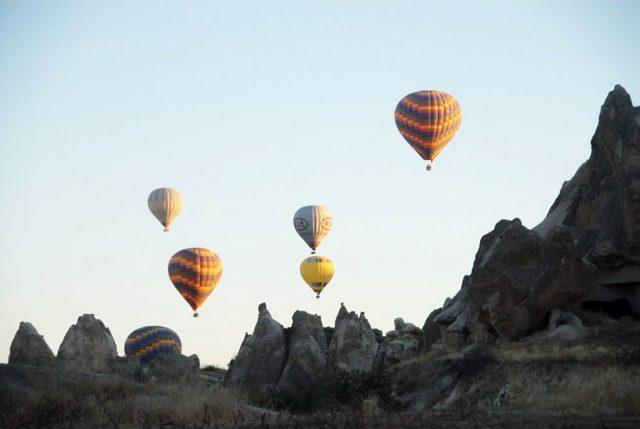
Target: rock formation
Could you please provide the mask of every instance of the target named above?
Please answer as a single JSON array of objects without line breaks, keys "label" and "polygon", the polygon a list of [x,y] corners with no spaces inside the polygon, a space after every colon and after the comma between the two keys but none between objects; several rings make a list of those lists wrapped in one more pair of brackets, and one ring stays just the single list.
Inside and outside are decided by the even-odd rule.
[{"label": "rock formation", "polygon": [[635,313],[640,313],[640,292],[637,287],[640,280],[640,184],[640,107],[633,107],[630,97],[622,86],[617,86],[609,93],[601,110],[597,129],[591,141],[592,152],[590,157],[578,170],[570,181],[564,183],[559,195],[549,211],[548,215],[534,230],[544,236],[556,225],[565,225],[571,229],[579,253],[598,268],[598,276],[586,299],[601,300],[607,302],[621,298],[627,300]]},{"label": "rock formation", "polygon": [[117,352],[116,345],[110,332],[100,320],[96,319],[93,314],[84,314],[78,318],[77,324],[72,325],[66,334],[60,346],[57,357],[58,363],[67,368],[80,371],[107,372],[111,371],[111,362],[113,358],[117,357]]},{"label": "rock formation", "polygon": [[320,316],[309,314],[303,311],[296,311],[293,316],[288,356],[284,370],[277,386],[278,390],[287,393],[299,395],[308,395],[322,378],[325,372],[326,364],[327,343],[324,329]]},{"label": "rock formation", "polygon": [[10,348],[10,352],[8,362],[10,364],[21,364],[48,367],[53,366],[55,362],[55,356],[43,338],[31,324],[27,322],[21,322],[12,342]]},{"label": "rock formation", "polygon": [[597,129],[591,141],[592,152],[590,157],[578,170],[570,181],[564,183],[558,196],[547,216],[534,230],[541,235],[546,235],[555,225],[564,225],[571,228],[577,243],[578,250],[602,270],[640,264],[640,219],[637,215],[640,211],[640,108],[634,108],[629,95],[621,86],[617,86],[609,93],[601,110]]},{"label": "rock formation", "polygon": [[110,362],[109,373],[131,380],[138,382],[142,382],[146,381],[146,377],[142,365],[138,359],[134,357],[126,357],[116,356]]},{"label": "rock formation", "polygon": [[381,372],[393,365],[406,361],[418,356],[421,348],[421,343],[423,340],[421,334],[405,332],[392,331],[392,335],[387,334],[383,342],[379,345],[376,357],[376,371]]},{"label": "rock formation", "polygon": [[[442,307],[431,312],[427,318],[423,326],[423,338],[421,347],[424,352],[428,352],[434,343],[442,338],[442,327],[437,323],[433,320],[443,311]],[[444,307],[446,308],[446,302]]]},{"label": "rock formation", "polygon": [[[259,306],[259,317],[253,334],[246,336],[236,357],[230,363],[225,381],[226,385],[240,387],[251,392],[274,392],[301,402],[308,400],[319,386],[325,389],[335,388],[345,374],[354,375],[354,379],[371,374],[375,368],[378,342],[385,343],[381,331],[376,335],[362,312],[359,317],[355,312],[349,312],[342,304],[337,316],[335,328],[323,327],[320,316],[309,314],[303,311],[296,311],[293,316],[292,327],[286,329],[271,318],[265,304]],[[423,331],[413,325],[402,322],[400,328],[402,338],[393,343],[384,346],[383,366],[408,358],[418,349]]]},{"label": "rock formation", "polygon": [[192,381],[198,376],[198,372],[200,368],[200,363],[197,355],[186,356],[176,353],[164,353],[157,356],[147,364],[142,366],[143,375],[145,380],[150,380],[164,382],[175,383]]},{"label": "rock formation", "polygon": [[381,372],[391,366],[411,359],[417,356],[423,348],[423,330],[410,323],[405,323],[401,317],[394,320],[394,330],[387,332],[383,339],[380,343],[377,352],[375,365],[376,371]]},{"label": "rock formation", "polygon": [[446,326],[447,331],[470,335],[471,341],[492,336],[519,338],[543,326],[553,308],[563,309],[586,299],[627,299],[637,315],[640,310],[640,211],[640,109],[633,107],[629,96],[622,87],[617,86],[609,94],[601,110],[598,127],[591,142],[592,150],[590,159],[581,166],[571,180],[563,185],[559,195],[545,219],[531,231],[522,225],[518,219],[499,221],[494,230],[482,238],[470,276],[466,277],[452,304],[433,320]]},{"label": "rock formation", "polygon": [[555,339],[568,342],[576,341],[582,338],[585,334],[585,329],[582,322],[575,314],[554,309],[551,313],[548,328],[547,338],[551,339]]},{"label": "rock formation", "polygon": [[335,323],[335,331],[330,342],[328,352],[328,361],[329,367],[332,372],[343,371],[349,373],[370,373],[373,369],[376,354],[378,346],[375,335],[369,323],[362,312],[358,317],[355,312],[348,312],[344,305],[341,305]]},{"label": "rock formation", "polygon": [[242,386],[249,389],[267,390],[276,387],[284,368],[287,351],[284,327],[272,318],[265,304],[263,303],[259,305],[259,316],[252,335],[247,335],[242,343],[238,355],[230,362],[225,384],[232,386]]},{"label": "rock formation", "polygon": [[594,271],[576,250],[570,231],[566,226],[557,226],[544,237],[524,227],[517,218],[512,221],[501,220],[492,232],[482,238],[470,276],[463,281],[463,287],[452,305],[439,314],[434,320],[448,325],[447,331],[467,334],[484,335],[488,332],[495,332],[498,336],[513,339],[521,337],[545,323],[550,310],[554,308],[564,308],[584,296],[589,286]]}]

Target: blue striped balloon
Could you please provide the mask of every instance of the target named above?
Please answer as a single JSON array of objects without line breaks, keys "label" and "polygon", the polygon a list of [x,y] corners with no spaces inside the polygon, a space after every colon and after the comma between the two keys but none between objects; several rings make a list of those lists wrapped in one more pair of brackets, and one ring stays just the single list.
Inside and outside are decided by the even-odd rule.
[{"label": "blue striped balloon", "polygon": [[159,354],[168,353],[181,354],[181,341],[177,334],[169,328],[158,326],[147,326],[134,330],[127,338],[125,344],[125,355],[128,357],[135,357],[139,359],[141,363],[145,364],[149,362]]}]

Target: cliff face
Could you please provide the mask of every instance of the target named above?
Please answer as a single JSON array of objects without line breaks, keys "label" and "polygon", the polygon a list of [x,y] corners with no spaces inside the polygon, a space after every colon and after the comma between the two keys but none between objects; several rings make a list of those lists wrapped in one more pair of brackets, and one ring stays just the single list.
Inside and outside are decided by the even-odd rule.
[{"label": "cliff face", "polygon": [[110,369],[110,364],[113,358],[117,357],[117,350],[115,342],[108,328],[99,319],[95,319],[94,315],[90,314],[84,314],[78,318],[77,323],[71,326],[67,332],[59,348],[57,359],[60,364],[68,369],[101,372],[108,372]]},{"label": "cliff face", "polygon": [[640,313],[640,108],[634,107],[628,94],[621,86],[617,86],[608,95],[601,109],[598,126],[591,142],[591,156],[578,170],[570,181],[564,183],[559,195],[543,221],[530,231],[517,220],[498,222],[494,230],[482,238],[471,272],[451,304],[433,319],[446,327],[447,332],[468,336],[471,341],[485,341],[498,337],[514,339],[529,334],[544,325],[553,309],[564,309],[581,302],[591,302],[601,309],[604,302],[613,302],[612,312],[616,315]]},{"label": "cliff face", "polygon": [[25,322],[21,322],[18,330],[12,342],[10,349],[10,353],[8,361],[11,364],[22,364],[36,366],[41,366],[45,367],[54,365],[55,361],[55,356],[43,338],[36,330],[31,323]]},{"label": "cliff face", "polygon": [[258,321],[252,334],[246,336],[235,359],[231,361],[225,381],[226,386],[240,387],[252,392],[265,393],[275,392],[291,397],[308,398],[313,395],[315,390],[340,377],[366,377],[374,371],[378,346],[376,335],[362,312],[359,316],[354,312],[349,312],[343,304],[338,313],[332,335],[328,339],[326,333],[330,328],[323,327],[320,316],[310,314],[300,311],[294,312],[292,327],[286,330],[269,315],[265,304],[260,304]]},{"label": "cliff face", "polygon": [[235,359],[230,364],[226,379],[226,383],[231,386],[241,386],[245,388],[261,390],[272,388],[279,380],[286,362],[286,342],[285,331],[282,325],[273,319],[267,308],[266,304],[262,303],[258,308],[259,316],[252,335],[246,336]]},{"label": "cliff face", "polygon": [[585,294],[594,271],[592,266],[582,259],[576,248],[569,229],[561,225],[553,228],[547,236],[543,237],[523,226],[519,220],[500,221],[492,232],[483,237],[471,274],[454,300],[453,304],[435,318],[436,322],[447,325],[447,331],[472,336],[473,340],[487,340],[487,334],[510,338],[519,338],[544,323],[549,311],[555,308],[566,308]]},{"label": "cliff face", "polygon": [[627,92],[619,84],[608,95],[601,109],[598,126],[591,142],[592,152],[590,157],[578,170],[571,180],[564,183],[558,197],[551,207],[547,216],[534,230],[542,235],[546,235],[556,224],[570,227],[580,252],[603,271],[629,266],[638,266],[640,262],[640,171],[640,108],[634,108]]}]

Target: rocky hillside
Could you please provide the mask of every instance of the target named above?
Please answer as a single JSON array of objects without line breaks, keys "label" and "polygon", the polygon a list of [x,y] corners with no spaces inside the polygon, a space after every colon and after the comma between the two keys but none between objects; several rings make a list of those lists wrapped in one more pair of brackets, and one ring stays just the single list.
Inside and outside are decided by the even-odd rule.
[{"label": "rocky hillside", "polygon": [[[246,336],[235,359],[231,361],[225,383],[282,407],[308,409],[333,400],[337,404],[374,398],[405,409],[427,411],[504,405],[512,400],[513,392],[523,388],[515,402],[522,406],[535,395],[535,388],[545,395],[564,395],[561,385],[573,382],[576,396],[595,398],[600,383],[616,385],[599,406],[640,415],[640,401],[631,400],[633,390],[640,387],[640,348],[638,340],[640,307],[640,110],[621,86],[614,87],[602,107],[596,132],[591,142],[592,154],[570,181],[564,183],[546,218],[534,229],[525,228],[518,219],[499,221],[491,232],[482,237],[470,275],[464,277],[459,293],[429,315],[422,329],[396,318],[394,330],[384,335],[370,326],[365,316],[340,308],[333,328],[324,327],[318,316],[296,311],[289,329],[272,319],[265,304],[261,304],[255,331]],[[545,385],[527,382],[529,376],[547,380]],[[567,403],[547,396],[548,405]],[[626,404],[607,404],[614,396]]]},{"label": "rocky hillside", "polygon": [[0,427],[110,426],[231,427],[512,427],[640,427],[640,177],[640,112],[624,89],[617,85],[605,100],[591,145],[592,155],[562,187],[546,218],[532,230],[524,227],[518,219],[499,221],[491,232],[482,237],[470,275],[464,277],[459,293],[429,314],[421,328],[396,318],[395,329],[385,334],[371,327],[366,317],[341,306],[332,327],[325,326],[319,316],[296,310],[289,328],[272,318],[265,303],[258,306],[258,319],[252,334],[246,336],[227,372],[212,368],[200,369],[197,356],[161,355],[147,364],[119,357],[109,329],[92,315],[84,315],[69,329],[56,356],[31,324],[21,323],[11,346],[8,365],[0,365]]},{"label": "rocky hillside", "polygon": [[620,85],[608,94],[601,111],[598,126],[591,142],[592,154],[570,181],[564,183],[546,218],[532,230],[526,229],[518,219],[499,221],[492,232],[482,238],[470,275],[463,280],[461,290],[447,307],[433,321],[444,326],[447,331],[469,337],[471,341],[490,341],[496,338],[517,339],[540,329],[547,321],[552,309],[566,309],[580,305],[611,313],[614,317],[639,315],[640,304],[640,109],[633,107],[630,97]]}]

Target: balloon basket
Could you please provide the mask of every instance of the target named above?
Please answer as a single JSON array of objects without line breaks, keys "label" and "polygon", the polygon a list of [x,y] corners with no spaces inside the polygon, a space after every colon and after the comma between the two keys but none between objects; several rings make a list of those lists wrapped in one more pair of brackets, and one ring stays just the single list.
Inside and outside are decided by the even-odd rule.
[{"label": "balloon basket", "polygon": [[199,316],[200,315],[196,312],[194,312],[193,316],[194,318],[198,318]]},{"label": "balloon basket", "polygon": [[163,232],[167,232],[170,230],[168,228],[164,228],[163,231]]}]

